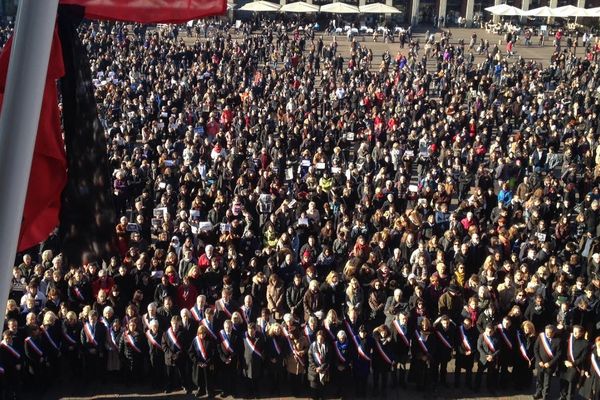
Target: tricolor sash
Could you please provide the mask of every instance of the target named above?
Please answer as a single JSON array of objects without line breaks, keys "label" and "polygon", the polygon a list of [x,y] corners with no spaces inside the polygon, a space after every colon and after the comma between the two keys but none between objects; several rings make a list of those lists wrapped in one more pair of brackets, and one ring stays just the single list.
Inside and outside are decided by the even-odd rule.
[{"label": "tricolor sash", "polygon": [[376,345],[378,352],[383,360],[388,364],[391,365],[393,364],[393,360],[386,354],[382,346],[381,345],[379,340],[375,340]]},{"label": "tricolor sash", "polygon": [[112,329],[110,329],[109,333],[110,343],[114,350],[118,350],[118,346],[116,338],[116,332]]},{"label": "tricolor sash", "polygon": [[142,353],[141,349],[136,345],[133,339],[133,338],[129,333],[125,333],[125,340],[128,345],[135,351],[138,353]]},{"label": "tricolor sash", "polygon": [[190,311],[191,311],[192,315],[197,322],[199,322],[204,319],[202,315],[204,313],[200,310],[199,310],[197,306],[193,306],[195,307],[192,307]]},{"label": "tricolor sash", "polygon": [[76,296],[80,301],[84,301],[85,299],[80,289],[76,286],[75,287],[74,285],[73,290]]},{"label": "tricolor sash", "polygon": [[323,326],[330,337],[335,343],[336,338],[332,331],[331,330],[329,326],[329,323],[326,319],[323,324]]},{"label": "tricolor sash", "polygon": [[309,340],[309,344],[311,341],[311,336],[313,333],[309,326],[308,327],[308,323],[304,328],[304,333],[307,338]]},{"label": "tricolor sash", "polygon": [[264,358],[263,355],[258,349],[255,344],[255,342],[252,342],[248,336],[245,336],[245,340],[248,345],[257,356],[258,356],[262,359]]},{"label": "tricolor sash", "polygon": [[[250,315],[249,314],[250,309],[245,306],[241,306],[243,307],[240,307],[241,315],[246,323],[247,324],[251,322],[249,319]],[[248,311],[248,315],[247,313]]]},{"label": "tricolor sash", "polygon": [[550,358],[554,358],[554,356],[549,342],[547,337],[546,337],[545,333],[541,332],[540,335],[541,340],[544,350],[546,353]]},{"label": "tricolor sash", "polygon": [[397,332],[406,346],[410,346],[410,343],[400,324],[398,320],[394,320],[393,323],[394,326]]},{"label": "tricolor sash", "polygon": [[304,367],[305,365],[303,361],[302,362],[302,358],[298,352],[294,349],[293,344],[289,336],[287,335],[286,334],[286,338],[291,351],[296,361]]},{"label": "tricolor sash", "polygon": [[19,359],[21,358],[21,356],[19,352],[17,351],[11,346],[3,340],[0,345],[8,350],[14,358]]},{"label": "tricolor sash", "polygon": [[40,357],[43,357],[43,352],[34,342],[31,338],[32,337],[28,337],[25,339],[25,343]]},{"label": "tricolor sash", "polygon": [[146,331],[146,336],[148,340],[151,344],[154,347],[162,351],[163,350],[161,345],[158,342],[153,336],[149,330]]},{"label": "tricolor sash", "polygon": [[142,316],[142,320],[144,325],[144,328],[149,329],[150,327],[150,322],[155,319],[157,318],[153,317],[155,318],[150,318],[148,314],[147,313]]},{"label": "tricolor sash", "polygon": [[520,352],[522,357],[529,363],[531,362],[531,360],[528,355],[524,344],[521,338],[520,332],[518,330],[517,332],[517,337],[519,344],[519,350]]},{"label": "tricolor sash", "polygon": [[92,332],[92,328],[89,322],[86,322],[83,327],[84,331],[88,344],[90,344],[94,346],[98,345],[97,341],[96,341]]},{"label": "tricolor sash", "polygon": [[572,363],[574,364],[575,363],[574,354],[573,348],[574,336],[572,333],[569,337],[568,344],[568,360]]},{"label": "tricolor sash", "polygon": [[598,376],[600,379],[600,366],[597,361],[596,356],[593,352],[591,355],[591,364],[595,372]]},{"label": "tricolor sash", "polygon": [[223,347],[228,353],[233,354],[234,352],[234,350],[231,344],[225,331],[223,330],[222,329],[219,333],[220,336],[222,341],[221,342],[221,343]]},{"label": "tricolor sash", "polygon": [[63,333],[64,338],[69,342],[69,344],[73,345],[77,343],[77,341],[70,336],[66,330],[64,330]]},{"label": "tricolor sash", "polygon": [[507,336],[503,327],[502,324],[498,324],[497,328],[500,333],[500,334],[508,348],[511,350],[513,349],[513,346],[511,342]]},{"label": "tricolor sash", "polygon": [[273,345],[274,348],[277,353],[277,355],[281,355],[281,350],[278,343],[277,342],[276,337],[272,337],[272,341]]},{"label": "tricolor sash", "polygon": [[440,331],[436,329],[435,332],[438,337],[445,347],[449,348],[447,349],[452,349],[452,345],[450,344],[446,338]]},{"label": "tricolor sash", "polygon": [[427,355],[429,355],[430,354],[428,349],[423,338],[420,333],[416,330],[415,329],[415,334],[418,341],[418,343],[422,351]]},{"label": "tricolor sash", "polygon": [[180,344],[179,343],[176,335],[171,326],[167,331],[167,336],[171,342],[177,349],[181,351],[182,349]]},{"label": "tricolor sash", "polygon": [[339,342],[336,341],[334,346],[336,351],[337,356],[341,363],[346,363],[346,359],[343,355],[340,348],[338,346]]},{"label": "tricolor sash", "polygon": [[208,321],[205,317],[203,320],[202,318],[201,324],[206,327],[208,332],[214,340],[217,340],[217,336],[216,335],[213,331],[209,326],[208,323]]},{"label": "tricolor sash", "polygon": [[204,361],[208,361],[208,356],[202,340],[201,341],[197,335],[194,339],[194,345],[197,352],[204,360]]},{"label": "tricolor sash", "polygon": [[227,314],[228,318],[230,318],[232,317],[232,313],[227,309],[225,302],[223,299],[220,299],[219,301],[221,306],[221,310]]},{"label": "tricolor sash", "polygon": [[483,336],[484,341],[489,349],[492,353],[495,353],[496,351],[495,347],[490,337],[484,333]]},{"label": "tricolor sash", "polygon": [[[106,318],[105,317],[101,317],[100,320],[101,323],[105,326],[107,330],[110,330],[110,324]],[[125,327],[127,324],[126,317],[124,318],[125,322]]]},{"label": "tricolor sash", "polygon": [[472,348],[468,340],[467,336],[464,331],[464,327],[462,324],[459,328],[459,332],[461,336],[461,341],[463,346],[466,351],[471,352],[472,350]]},{"label": "tricolor sash", "polygon": [[57,351],[59,351],[59,347],[56,343],[52,338],[49,333],[45,327],[41,326],[41,329],[44,334],[46,338],[54,349]]},{"label": "tricolor sash", "polygon": [[313,353],[315,359],[319,367],[323,365],[323,360],[321,355],[319,352],[318,347],[320,346],[316,345],[315,346],[315,350]]}]

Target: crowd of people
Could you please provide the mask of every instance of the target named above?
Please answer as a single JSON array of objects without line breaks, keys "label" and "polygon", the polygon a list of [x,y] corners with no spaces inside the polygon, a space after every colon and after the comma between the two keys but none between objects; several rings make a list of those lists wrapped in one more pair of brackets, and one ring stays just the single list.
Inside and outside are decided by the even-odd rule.
[{"label": "crowd of people", "polygon": [[[468,43],[452,41],[445,32],[427,36],[423,49],[413,34],[380,58],[354,39],[343,53],[336,40],[308,29],[299,32],[278,21],[245,23],[235,28],[219,19],[204,21],[197,30],[173,25],[159,31],[136,25],[88,23],[80,31],[91,58],[99,112],[108,138],[116,210],[120,218],[114,230],[118,251],[107,261],[87,255],[80,264],[66,265],[52,240],[23,255],[15,267],[0,350],[3,396],[14,399],[60,382],[133,382],[167,392],[184,389],[197,395],[347,397],[390,394],[413,386],[427,394],[436,388],[451,386],[502,393],[514,390],[530,394],[535,379],[534,399],[549,399],[553,381],[560,387],[560,399],[600,399],[600,331],[599,152],[600,73],[597,43],[590,43],[576,56],[568,46],[560,47],[545,64],[506,55],[497,45],[487,43],[476,57]],[[449,378],[447,365],[453,359],[456,367]]]}]

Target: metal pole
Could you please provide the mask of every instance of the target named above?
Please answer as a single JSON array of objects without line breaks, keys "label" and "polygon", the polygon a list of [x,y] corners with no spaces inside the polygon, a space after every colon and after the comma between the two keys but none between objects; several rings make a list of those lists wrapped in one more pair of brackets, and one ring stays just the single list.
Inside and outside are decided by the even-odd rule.
[{"label": "metal pole", "polygon": [[6,306],[11,285],[13,264],[18,242],[38,126],[59,0],[20,0],[17,11],[16,22],[2,108],[0,115],[0,187],[4,190],[0,206],[0,326],[4,324]]}]

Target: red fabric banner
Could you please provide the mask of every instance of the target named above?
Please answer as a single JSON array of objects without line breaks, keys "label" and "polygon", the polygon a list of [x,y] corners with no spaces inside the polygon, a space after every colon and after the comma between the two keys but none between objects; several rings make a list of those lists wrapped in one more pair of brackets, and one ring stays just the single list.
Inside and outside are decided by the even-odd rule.
[{"label": "red fabric banner", "polygon": [[60,4],[85,6],[85,17],[91,19],[129,21],[143,23],[180,23],[195,19],[222,14],[226,13],[226,0],[61,0]]},{"label": "red fabric banner", "polygon": [[[61,128],[56,80],[65,74],[60,40],[55,29],[52,45],[36,141],[24,210],[18,247],[18,252],[32,247],[47,239],[54,228],[58,226],[61,201],[61,194],[67,181],[66,160]],[[2,50],[0,57],[0,105],[3,99],[5,88],[12,42],[11,37]],[[12,134],[20,134],[18,131]]]}]

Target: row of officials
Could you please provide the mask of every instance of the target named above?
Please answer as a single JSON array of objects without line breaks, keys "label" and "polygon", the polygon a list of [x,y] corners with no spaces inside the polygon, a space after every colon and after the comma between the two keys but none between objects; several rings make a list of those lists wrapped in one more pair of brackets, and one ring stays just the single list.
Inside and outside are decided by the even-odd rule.
[{"label": "row of officials", "polygon": [[[485,380],[486,388],[491,393],[514,384],[516,389],[528,394],[535,374],[535,399],[550,399],[550,388],[554,379],[559,380],[560,400],[574,399],[577,393],[588,399],[600,400],[600,336],[591,343],[581,325],[563,329],[548,324],[542,332],[536,332],[532,323],[527,321],[515,327],[507,316],[497,324],[488,324],[481,333],[468,317],[458,326],[445,315],[434,321],[422,317],[415,326],[409,326],[407,314],[400,313],[390,323],[367,329],[352,312],[344,319],[339,319],[333,310],[322,321],[312,316],[305,325],[298,325],[289,314],[279,324],[266,313],[254,319],[225,318],[217,324],[214,308],[202,310],[183,310],[162,323],[152,308],[143,316],[111,321],[91,310],[83,322],[70,312],[62,322],[51,312],[45,315],[42,324],[31,323],[20,328],[16,320],[9,320],[0,345],[0,372],[3,397],[12,399],[23,397],[25,389],[43,390],[52,382],[71,377],[101,383],[121,379],[169,392],[181,388],[200,397],[213,397],[216,391],[237,397],[276,396],[284,395],[305,396],[304,389],[308,380],[311,398],[323,398],[328,392],[340,397],[365,397],[371,381],[371,396],[385,396],[389,390],[400,390],[412,382],[418,390],[426,391],[452,384],[456,387],[463,385],[477,392]],[[452,382],[448,377],[448,364],[454,357],[455,365]]]}]

